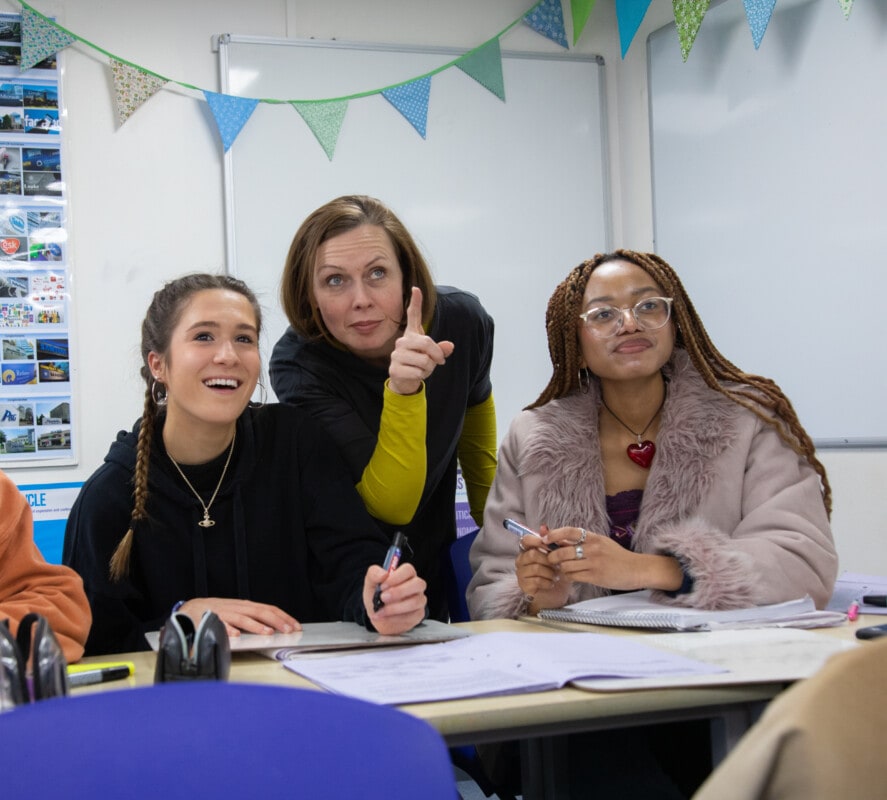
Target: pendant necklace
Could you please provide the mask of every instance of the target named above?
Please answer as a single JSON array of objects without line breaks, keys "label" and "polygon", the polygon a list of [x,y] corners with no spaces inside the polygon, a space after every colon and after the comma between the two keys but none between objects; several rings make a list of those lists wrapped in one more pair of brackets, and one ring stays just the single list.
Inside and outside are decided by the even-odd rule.
[{"label": "pendant necklace", "polygon": [[212,527],[216,524],[214,520],[210,518],[209,511],[219,491],[225,476],[232,457],[236,436],[236,428],[229,449],[228,455],[218,482],[212,495],[208,503],[204,503],[202,498],[188,479],[177,462],[167,453],[171,461],[182,478],[203,507],[204,513],[203,519],[197,523],[200,527],[207,528]]},{"label": "pendant necklace", "polygon": [[636,432],[617,416],[607,404],[601,394],[601,403],[614,419],[618,422],[637,438],[637,443],[629,444],[626,449],[627,457],[644,469],[649,469],[656,451],[655,443],[649,440],[642,440],[642,438],[662,409],[666,398],[666,391],[664,387],[662,402],[647,424],[640,432]]}]

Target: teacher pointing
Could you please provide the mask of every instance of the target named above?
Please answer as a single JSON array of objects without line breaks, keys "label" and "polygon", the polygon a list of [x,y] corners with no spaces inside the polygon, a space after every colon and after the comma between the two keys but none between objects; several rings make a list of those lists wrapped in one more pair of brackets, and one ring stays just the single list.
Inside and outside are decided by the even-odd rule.
[{"label": "teacher pointing", "polygon": [[441,570],[450,543],[455,539],[455,499],[457,464],[461,464],[472,514],[479,524],[496,465],[496,426],[490,374],[493,346],[493,321],[473,294],[451,287],[434,285],[428,266],[408,230],[388,207],[370,196],[342,196],[311,213],[296,232],[285,263],[280,297],[291,326],[274,347],[270,368],[272,385],[280,401],[302,406],[327,428],[346,462],[366,507],[391,537],[397,529],[407,535],[409,546],[406,553],[428,585],[429,612],[433,618],[447,619],[445,591]]}]

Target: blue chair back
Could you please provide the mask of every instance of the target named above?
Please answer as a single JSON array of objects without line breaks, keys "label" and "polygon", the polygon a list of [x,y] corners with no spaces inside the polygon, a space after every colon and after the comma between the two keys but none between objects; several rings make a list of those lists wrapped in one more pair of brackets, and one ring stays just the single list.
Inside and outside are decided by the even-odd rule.
[{"label": "blue chair back", "polygon": [[198,798],[330,798],[455,800],[458,792],[444,740],[429,724],[396,709],[341,696],[304,689],[207,681],[169,684],[45,700],[0,714],[0,738],[6,770],[2,782],[4,798],[65,796],[65,800],[123,797],[156,800],[194,800]]},{"label": "blue chair back", "polygon": [[472,576],[469,560],[469,551],[479,531],[475,530],[458,538],[450,545],[449,554],[449,562],[446,566],[446,580],[448,605],[451,622],[460,622],[469,621],[470,617],[465,596],[467,588]]}]

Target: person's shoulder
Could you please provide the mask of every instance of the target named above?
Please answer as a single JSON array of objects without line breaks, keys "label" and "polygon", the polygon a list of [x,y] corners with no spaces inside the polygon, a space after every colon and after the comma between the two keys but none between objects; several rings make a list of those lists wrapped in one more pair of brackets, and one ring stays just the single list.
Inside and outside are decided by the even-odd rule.
[{"label": "person's shoulder", "polygon": [[457,287],[446,285],[436,285],[437,301],[439,306],[479,313],[486,313],[478,297],[471,292]]},{"label": "person's shoulder", "polygon": [[450,286],[436,286],[437,295],[436,314],[437,322],[444,330],[454,328],[458,330],[471,328],[478,329],[492,329],[493,319],[483,306],[477,296],[465,290]]}]

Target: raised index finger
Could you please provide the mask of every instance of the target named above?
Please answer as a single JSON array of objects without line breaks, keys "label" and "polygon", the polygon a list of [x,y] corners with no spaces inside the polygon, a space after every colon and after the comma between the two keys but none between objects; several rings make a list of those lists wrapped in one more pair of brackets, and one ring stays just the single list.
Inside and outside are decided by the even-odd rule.
[{"label": "raised index finger", "polygon": [[406,326],[406,330],[425,335],[422,323],[422,304],[423,298],[421,289],[414,286],[411,291],[411,295],[410,302],[407,308],[406,317],[407,317]]}]

